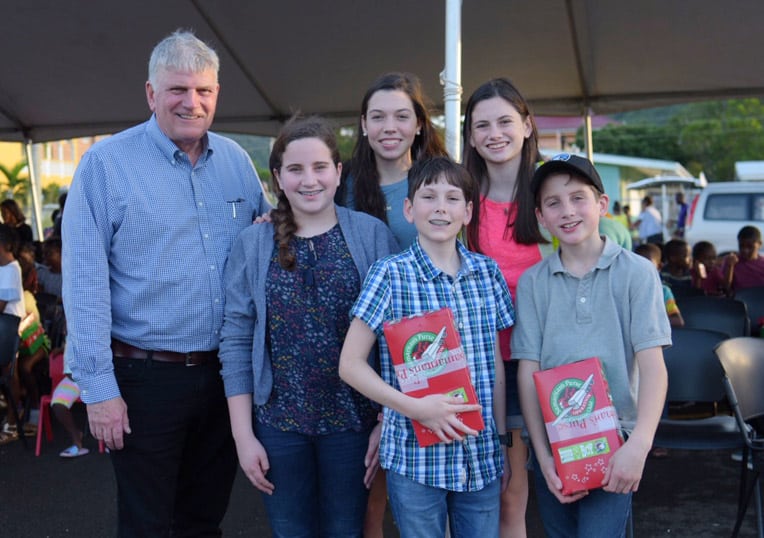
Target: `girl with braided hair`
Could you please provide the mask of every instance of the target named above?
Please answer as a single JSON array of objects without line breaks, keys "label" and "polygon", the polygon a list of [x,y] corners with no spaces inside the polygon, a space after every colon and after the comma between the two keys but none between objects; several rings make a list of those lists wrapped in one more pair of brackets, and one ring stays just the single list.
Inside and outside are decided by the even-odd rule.
[{"label": "girl with braided hair", "polygon": [[339,354],[350,322],[348,314],[368,269],[375,260],[399,249],[388,227],[375,217],[334,205],[342,167],[333,130],[324,119],[293,118],[283,129],[274,143],[269,162],[278,199],[277,207],[271,212],[271,222],[256,224],[242,231],[234,245],[226,267],[226,309],[221,336],[220,357],[232,428],[240,463],[248,478],[263,496],[273,536],[361,536],[368,489],[377,466],[376,453],[379,436],[375,405],[340,380],[338,373]]}]

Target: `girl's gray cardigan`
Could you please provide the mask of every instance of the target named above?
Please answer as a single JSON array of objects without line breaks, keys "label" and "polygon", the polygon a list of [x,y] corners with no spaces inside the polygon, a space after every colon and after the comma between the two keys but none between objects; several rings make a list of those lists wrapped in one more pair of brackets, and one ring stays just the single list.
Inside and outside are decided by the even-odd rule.
[{"label": "girl's gray cardigan", "polygon": [[[270,356],[265,341],[267,319],[265,286],[267,273],[274,247],[273,233],[274,229],[271,223],[254,224],[243,230],[234,242],[225,270],[226,298],[224,322],[221,332],[220,357],[226,397],[252,392],[255,405],[263,405],[268,401],[272,387],[272,373]],[[390,230],[382,221],[363,213],[336,206],[336,210],[340,228],[356,266],[362,283],[373,262],[386,255],[397,252],[399,248]],[[373,365],[376,358],[374,352],[369,359]]]}]

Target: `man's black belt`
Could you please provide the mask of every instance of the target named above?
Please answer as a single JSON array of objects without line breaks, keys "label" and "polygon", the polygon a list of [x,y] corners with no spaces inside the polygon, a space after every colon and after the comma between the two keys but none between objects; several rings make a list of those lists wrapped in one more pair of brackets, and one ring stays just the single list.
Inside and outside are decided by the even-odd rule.
[{"label": "man's black belt", "polygon": [[144,350],[113,338],[111,346],[114,357],[145,360],[151,360],[162,362],[183,363],[187,366],[195,366],[218,360],[218,350],[191,352],[186,353],[167,351]]}]

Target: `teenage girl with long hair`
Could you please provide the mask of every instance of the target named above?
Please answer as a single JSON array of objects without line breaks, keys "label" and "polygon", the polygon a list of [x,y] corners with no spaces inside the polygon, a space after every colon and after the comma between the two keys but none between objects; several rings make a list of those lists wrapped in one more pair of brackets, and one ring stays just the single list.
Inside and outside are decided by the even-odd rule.
[{"label": "teenage girl with long hair", "polygon": [[390,230],[376,218],[335,205],[334,199],[342,168],[333,129],[320,118],[294,119],[284,127],[274,144],[269,163],[279,201],[268,222],[256,224],[242,231],[232,248],[226,267],[226,308],[219,349],[233,435],[241,467],[254,486],[261,491],[274,537],[313,536],[361,536],[372,469],[365,464],[377,447],[380,429],[374,404],[340,380],[338,372],[339,355],[350,321],[348,314],[371,263],[398,249]]},{"label": "teenage girl with long hair", "polygon": [[410,245],[416,236],[416,230],[403,217],[403,202],[408,190],[407,175],[413,162],[423,157],[446,156],[447,152],[431,120],[427,101],[418,78],[413,74],[393,72],[381,76],[367,90],[362,100],[358,128],[358,135],[350,161],[344,167],[341,185],[338,194],[338,203],[375,216],[389,225],[402,250]]},{"label": "teenage girl with long hair", "polygon": [[[467,102],[465,114],[463,163],[480,185],[479,193],[473,198],[473,217],[466,231],[470,248],[496,259],[514,298],[520,274],[552,251],[551,245],[542,234],[534,212],[535,205],[530,187],[530,181],[540,158],[536,125],[527,102],[508,79],[498,78],[489,81],[477,88]],[[502,493],[501,514],[501,537],[526,537],[525,514],[528,497],[527,448],[520,436],[523,425],[517,386],[517,364],[509,361],[506,365],[507,409],[507,429],[513,441],[509,453],[511,476],[508,488]],[[510,358],[510,329],[500,333],[501,352],[506,361]]]}]

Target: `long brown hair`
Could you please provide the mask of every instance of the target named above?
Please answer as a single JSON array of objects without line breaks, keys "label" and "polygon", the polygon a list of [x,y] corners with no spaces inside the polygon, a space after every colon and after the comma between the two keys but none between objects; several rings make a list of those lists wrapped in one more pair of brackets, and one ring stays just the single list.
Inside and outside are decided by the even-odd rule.
[{"label": "long brown hair", "polygon": [[306,138],[315,138],[321,140],[329,149],[335,166],[340,163],[340,155],[334,131],[330,123],[326,120],[317,116],[303,117],[295,114],[284,126],[281,130],[273,145],[269,159],[269,165],[273,178],[273,188],[277,198],[277,207],[271,211],[271,218],[274,228],[274,241],[278,247],[278,260],[281,267],[287,270],[294,270],[296,266],[295,254],[291,248],[291,241],[298,227],[290,204],[285,194],[280,188],[276,179],[276,172],[280,173],[283,162],[283,155],[290,142]]},{"label": "long brown hair", "polygon": [[[472,115],[475,107],[479,102],[496,97],[500,97],[512,105],[524,120],[528,119],[531,126],[531,134],[524,141],[521,153],[521,161],[515,186],[514,199],[514,210],[507,215],[507,229],[511,231],[514,240],[518,243],[527,245],[548,242],[542,235],[534,212],[535,202],[530,186],[537,162],[541,159],[538,147],[538,131],[528,103],[513,84],[505,78],[496,78],[485,83],[476,89],[467,101],[463,130],[463,164],[475,179],[480,187],[488,180],[486,162],[469,143],[472,132]],[[473,216],[467,230],[468,243],[472,249],[481,252],[479,237],[480,203],[480,188],[473,198]]]},{"label": "long brown hair", "polygon": [[346,182],[352,177],[356,210],[370,214],[386,222],[386,204],[383,192],[379,184],[379,176],[376,164],[376,157],[366,137],[362,136],[362,118],[366,117],[370,99],[377,91],[402,91],[410,98],[421,132],[415,138],[411,148],[412,162],[424,157],[447,156],[447,152],[439,135],[431,121],[427,100],[422,90],[420,81],[415,75],[408,73],[392,72],[381,76],[367,90],[362,100],[356,141],[351,159],[344,168],[337,200],[342,204],[346,204]]}]

